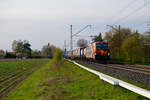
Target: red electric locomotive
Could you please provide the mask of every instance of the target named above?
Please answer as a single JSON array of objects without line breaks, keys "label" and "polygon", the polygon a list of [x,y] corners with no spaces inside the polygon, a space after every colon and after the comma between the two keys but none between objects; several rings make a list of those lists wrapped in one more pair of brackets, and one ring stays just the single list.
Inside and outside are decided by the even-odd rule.
[{"label": "red electric locomotive", "polygon": [[105,61],[109,60],[110,53],[109,51],[108,42],[96,42],[89,44],[87,47],[83,48],[77,48],[69,52],[67,52],[66,57],[73,59],[83,59],[96,60],[100,60]]},{"label": "red electric locomotive", "polygon": [[86,58],[86,59],[99,60],[108,60],[110,55],[108,44],[108,42],[95,42],[93,43],[88,45],[84,50],[84,54]]}]

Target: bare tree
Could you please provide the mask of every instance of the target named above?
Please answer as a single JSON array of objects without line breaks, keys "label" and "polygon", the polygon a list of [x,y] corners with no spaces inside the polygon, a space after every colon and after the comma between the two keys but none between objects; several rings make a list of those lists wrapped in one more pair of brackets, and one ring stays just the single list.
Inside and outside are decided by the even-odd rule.
[{"label": "bare tree", "polygon": [[43,56],[48,57],[52,57],[52,50],[51,46],[47,45],[45,45],[44,47],[43,45],[42,51],[41,51]]},{"label": "bare tree", "polygon": [[83,39],[79,39],[77,42],[77,46],[82,47],[86,47],[88,42],[87,40]]}]

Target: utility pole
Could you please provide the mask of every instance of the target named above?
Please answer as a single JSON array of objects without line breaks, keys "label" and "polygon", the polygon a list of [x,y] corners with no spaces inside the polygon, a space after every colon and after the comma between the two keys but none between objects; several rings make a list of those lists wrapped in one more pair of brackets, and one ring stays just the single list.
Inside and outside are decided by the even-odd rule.
[{"label": "utility pole", "polygon": [[66,47],[66,40],[64,40],[64,52],[66,56],[66,50],[67,52]]},{"label": "utility pole", "polygon": [[74,50],[73,49],[73,37],[76,36],[87,28],[90,27],[91,29],[92,25],[88,25],[83,28],[79,31],[77,33],[73,34],[72,29],[72,25],[70,25],[70,35],[71,33],[70,38],[70,51]]},{"label": "utility pole", "polygon": [[121,36],[121,32],[120,29],[121,31],[121,26],[119,24],[119,30],[118,28],[119,36],[119,61],[121,57],[121,53],[120,55],[121,51],[121,39],[120,34]]},{"label": "utility pole", "polygon": [[[148,23],[148,26],[150,26],[150,20]],[[148,33],[150,34],[150,29],[148,29]]]},{"label": "utility pole", "polygon": [[70,35],[71,33],[70,38],[70,51],[72,51],[73,47],[72,42],[73,44],[72,37],[72,25],[70,25]]}]

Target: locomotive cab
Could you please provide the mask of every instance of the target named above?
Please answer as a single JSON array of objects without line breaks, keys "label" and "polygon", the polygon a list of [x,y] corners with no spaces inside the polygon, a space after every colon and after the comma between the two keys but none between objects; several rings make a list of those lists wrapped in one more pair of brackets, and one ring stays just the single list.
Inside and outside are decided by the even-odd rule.
[{"label": "locomotive cab", "polygon": [[110,55],[108,44],[107,42],[98,42],[95,44],[96,46],[95,50],[96,48],[95,53],[95,60],[108,60]]}]

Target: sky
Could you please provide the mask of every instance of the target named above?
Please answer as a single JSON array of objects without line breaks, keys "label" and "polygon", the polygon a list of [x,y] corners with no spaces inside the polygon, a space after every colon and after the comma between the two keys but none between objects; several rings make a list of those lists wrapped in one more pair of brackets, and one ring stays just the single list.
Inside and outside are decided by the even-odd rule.
[{"label": "sky", "polygon": [[[31,47],[34,51],[36,49],[40,50],[44,44],[45,45],[49,43],[57,46],[58,47],[63,48],[65,39],[69,47],[70,35],[70,25],[73,25],[73,34],[74,34],[83,28],[87,25],[92,25],[92,27],[86,29],[79,34],[84,36],[97,35],[101,32],[103,36],[110,28],[106,27],[106,25],[121,25],[121,27],[130,27],[134,32],[137,28],[143,34],[148,28],[147,24],[150,20],[150,0],[0,0],[0,49],[11,51],[11,45],[14,40],[27,40],[31,43]],[[76,46],[76,41],[81,38],[84,38],[88,40],[92,38],[84,37],[74,37],[74,46]]]}]

